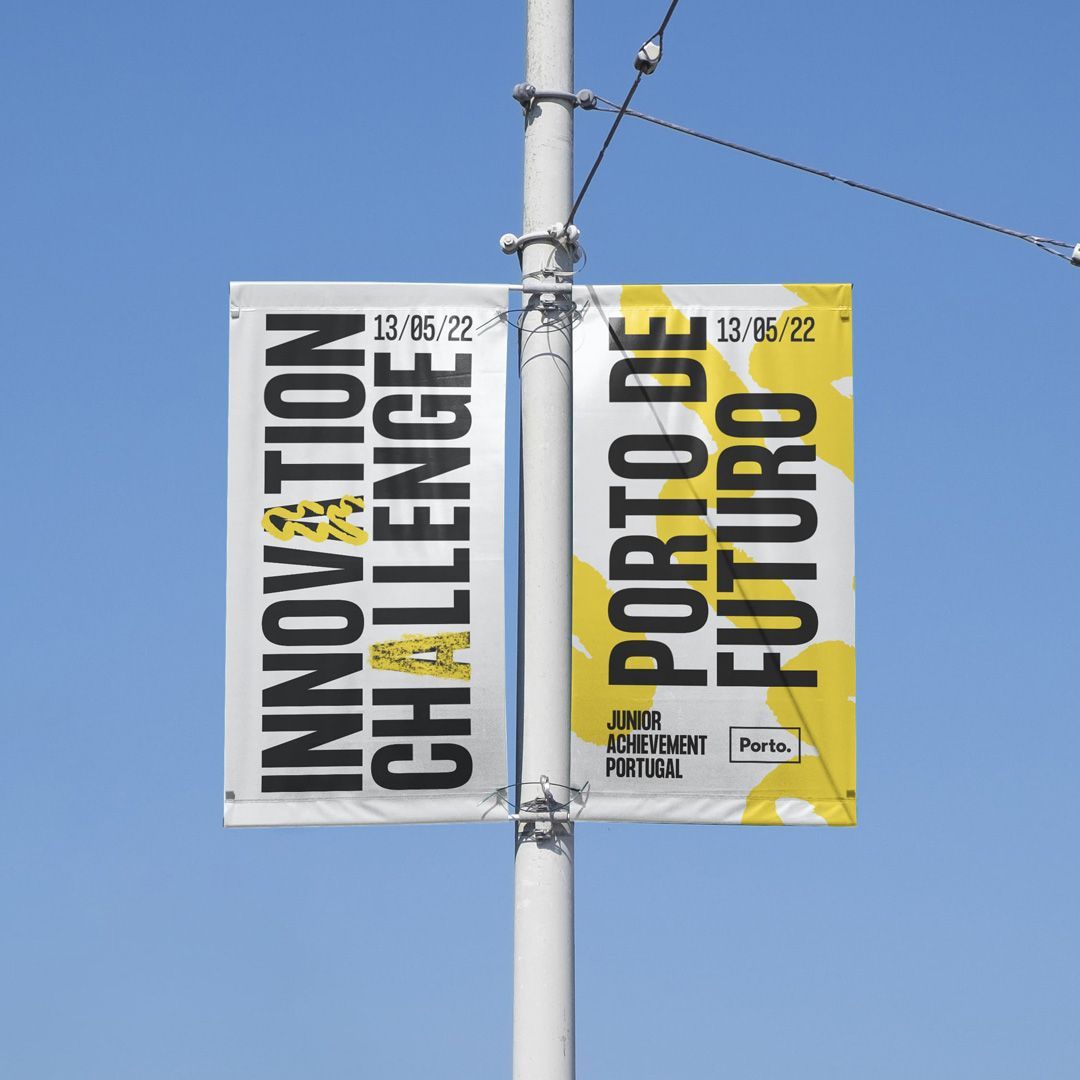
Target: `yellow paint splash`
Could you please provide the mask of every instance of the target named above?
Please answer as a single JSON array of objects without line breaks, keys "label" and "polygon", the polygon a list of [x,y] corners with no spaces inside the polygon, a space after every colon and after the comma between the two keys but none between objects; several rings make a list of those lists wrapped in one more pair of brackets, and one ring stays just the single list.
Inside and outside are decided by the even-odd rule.
[{"label": "yellow paint splash", "polygon": [[[468,680],[472,671],[470,663],[456,661],[456,651],[470,648],[470,631],[429,635],[404,634],[400,639],[372,644],[369,650],[369,662],[372,669],[397,671],[409,674],[430,676],[447,679]],[[429,659],[417,654],[433,654],[433,658]]]},{"label": "yellow paint splash", "polygon": [[[666,499],[704,499],[708,505],[719,496],[749,496],[752,490],[717,491],[715,484],[716,467],[722,450],[732,446],[765,446],[761,438],[734,438],[721,432],[715,421],[715,405],[724,395],[748,393],[748,388],[717,348],[709,344],[705,350],[686,350],[679,353],[700,362],[709,374],[708,401],[681,403],[699,417],[715,447],[702,473],[691,479],[675,478],[666,482],[659,496]],[[734,551],[736,562],[754,563],[744,551],[729,543],[715,544],[712,530],[704,516],[663,516],[656,519],[656,536],[665,542],[676,536],[705,536],[706,552],[680,552],[675,555],[677,561],[706,566],[706,578],[686,583],[701,593],[712,606],[718,596],[715,553],[716,546]],[[661,287],[654,286],[624,286],[622,293],[622,309],[626,319],[627,333],[647,332],[649,317],[665,319],[669,333],[690,333],[690,319],[674,306]],[[741,600],[794,600],[794,595],[783,581],[764,579],[744,579],[736,582],[734,592],[719,595]],[[735,616],[730,621],[739,628],[752,628],[760,622],[751,616]],[[676,385],[680,376],[660,373],[652,376],[661,385]],[[744,419],[761,419],[761,414],[755,410],[746,410]],[[665,355],[661,353],[634,352],[639,357]]]},{"label": "yellow paint splash", "polygon": [[[608,660],[612,647],[620,640],[646,640],[643,633],[624,633],[613,628],[608,620],[608,605],[612,594],[603,575],[586,562],[573,557],[573,630],[580,646],[572,650],[572,730],[581,739],[599,745],[606,744],[608,720],[615,709],[647,709],[652,706],[655,686],[609,686],[608,681]],[[631,666],[649,667],[647,657],[631,662]]]},{"label": "yellow paint splash", "polygon": [[[361,527],[348,522],[348,516],[363,509],[364,503],[361,497],[345,495],[337,502],[324,503],[307,500],[300,501],[295,508],[277,507],[267,510],[262,519],[262,528],[273,537],[286,541],[298,537],[320,543],[332,538],[354,545],[365,544],[369,538],[367,532]],[[311,515],[325,515],[327,520],[312,527],[300,520]]]},{"label": "yellow paint splash", "polygon": [[[622,288],[621,305],[627,335],[648,333],[650,317],[666,320],[668,333],[690,333],[690,319],[672,304],[660,285],[627,285]],[[684,406],[697,414],[710,433],[715,433],[714,409],[716,401],[729,394],[748,392],[746,386],[715,347],[707,344],[704,350],[679,350],[678,354],[701,362],[709,374],[708,400],[703,402],[682,402]],[[676,374],[654,373],[649,376],[660,384],[670,386],[684,384],[684,377]],[[635,350],[634,355],[639,358],[669,356],[671,351],[651,351]],[[748,409],[747,418],[760,419],[760,414]],[[743,444],[751,443],[762,445],[761,440],[737,440]]]},{"label": "yellow paint splash", "polygon": [[[855,649],[844,642],[830,641],[812,645],[782,666],[786,669],[817,669],[818,687],[773,687],[766,698],[781,727],[798,727],[801,732],[803,751],[801,763],[782,763],[768,773],[749,794],[742,820],[744,824],[783,824],[776,807],[777,799],[796,798],[809,802],[828,825],[855,825]],[[807,746],[815,748],[818,756],[807,755]]]},{"label": "yellow paint splash", "polygon": [[787,289],[800,297],[806,305],[786,310],[778,321],[802,319],[801,336],[805,335],[806,319],[813,319],[812,341],[790,341],[790,328],[782,341],[757,343],[750,356],[750,374],[761,387],[773,392],[801,393],[814,401],[818,413],[816,428],[802,439],[816,445],[818,456],[841,470],[849,479],[853,481],[853,447],[852,443],[853,401],[832,384],[852,375],[851,286],[833,285],[786,285]]},{"label": "yellow paint splash", "polygon": [[[855,745],[854,716],[854,648],[834,640],[813,645],[785,664],[785,668],[818,670],[819,687],[770,688],[766,701],[782,727],[800,727],[804,747],[816,748],[818,755],[804,753],[802,762],[778,765],[753,789],[742,820],[748,824],[783,824],[775,806],[777,798],[803,798],[830,825],[854,825]],[[806,441],[816,444],[819,456],[852,477],[851,400],[831,384],[851,374],[850,286],[787,286],[807,304],[785,314],[814,318],[814,342],[761,343],[751,353],[751,373],[757,385],[774,392],[800,392],[812,398],[818,409],[818,423]],[[655,694],[655,686],[609,687],[606,661],[615,642],[628,638],[611,627],[606,614],[612,593],[602,573],[575,557],[573,627],[580,646],[573,651],[573,730],[579,738],[602,745],[612,708],[649,709]],[[703,363],[709,373],[708,401],[681,403],[696,414],[716,446],[702,474],[692,479],[671,479],[661,488],[661,498],[714,500],[718,494],[747,495],[748,491],[716,492],[715,471],[720,452],[732,445],[765,445],[762,439],[735,439],[721,432],[715,422],[715,403],[724,395],[748,392],[748,388],[714,346],[682,353]],[[664,318],[670,333],[689,333],[689,318],[677,309],[659,286],[625,286],[620,300],[628,334],[647,332],[650,318]],[[676,552],[676,560],[706,567],[705,579],[686,582],[713,603],[717,596],[714,534],[704,517],[657,517],[655,535],[664,542],[675,536],[706,536],[706,552]],[[718,594],[744,600],[791,600],[795,595],[784,581],[744,579],[736,581],[735,594]],[[676,385],[681,376],[652,374],[659,384]],[[761,624],[749,615],[731,620],[739,628]],[[740,549],[724,543],[738,561],[753,561]],[[639,358],[665,354],[656,352],[634,351]],[[644,633],[629,636],[643,641]]]}]

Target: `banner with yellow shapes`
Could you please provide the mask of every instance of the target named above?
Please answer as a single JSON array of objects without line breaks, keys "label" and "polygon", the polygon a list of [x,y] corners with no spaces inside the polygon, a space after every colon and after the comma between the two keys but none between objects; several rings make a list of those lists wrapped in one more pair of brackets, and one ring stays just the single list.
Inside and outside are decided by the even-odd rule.
[{"label": "banner with yellow shapes", "polygon": [[321,283],[238,283],[231,288],[225,825],[252,826],[507,820],[506,805],[495,796],[507,783],[504,705],[503,466],[507,291],[497,286]]},{"label": "banner with yellow shapes", "polygon": [[852,367],[851,288],[833,285],[615,286],[575,289],[579,317],[574,344],[574,484],[572,814],[579,819],[748,824],[855,824],[855,718]]}]

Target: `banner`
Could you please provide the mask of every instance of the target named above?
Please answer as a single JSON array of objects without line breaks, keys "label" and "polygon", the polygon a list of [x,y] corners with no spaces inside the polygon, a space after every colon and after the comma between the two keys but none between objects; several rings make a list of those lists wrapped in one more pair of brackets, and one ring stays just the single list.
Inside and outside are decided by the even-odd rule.
[{"label": "banner", "polygon": [[504,706],[503,477],[506,288],[458,285],[241,283],[231,289],[225,825],[239,826],[507,820],[495,790],[507,785]]},{"label": "banner", "polygon": [[580,819],[718,823],[854,825],[855,815],[853,467],[850,285],[755,286],[616,286],[574,289],[580,316],[574,347],[573,785],[578,791],[570,812]]}]

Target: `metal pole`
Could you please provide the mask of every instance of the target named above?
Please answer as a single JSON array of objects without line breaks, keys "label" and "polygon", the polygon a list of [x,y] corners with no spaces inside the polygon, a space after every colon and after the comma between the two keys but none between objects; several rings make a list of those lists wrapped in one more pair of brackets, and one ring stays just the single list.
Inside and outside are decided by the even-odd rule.
[{"label": "metal pole", "polygon": [[[521,347],[523,590],[523,717],[520,735],[520,804],[534,812],[567,800],[570,775],[571,549],[571,299],[566,293],[538,294],[523,291]],[[573,1080],[575,1071],[573,875],[573,824],[549,819],[517,822],[515,850],[514,996],[513,1080]],[[567,100],[534,100],[527,114],[524,147],[523,234],[546,233],[554,224],[566,221],[572,202],[573,105]],[[526,81],[541,91],[573,92],[573,0],[527,0]],[[523,285],[570,280],[540,275],[540,271],[572,268],[567,248],[551,239],[528,242],[522,250]],[[550,799],[539,783],[543,776],[549,781]]]}]

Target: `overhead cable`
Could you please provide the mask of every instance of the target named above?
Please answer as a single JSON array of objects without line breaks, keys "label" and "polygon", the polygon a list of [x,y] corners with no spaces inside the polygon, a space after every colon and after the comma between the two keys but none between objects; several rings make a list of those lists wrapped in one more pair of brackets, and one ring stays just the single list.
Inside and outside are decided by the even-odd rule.
[{"label": "overhead cable", "polygon": [[643,77],[654,72],[662,56],[663,36],[677,5],[680,0],[672,0],[657,31],[643,43],[636,56],[634,64],[637,73],[627,93],[621,106],[614,106],[612,111],[617,113],[597,156],[590,169],[582,186],[575,199],[566,222],[567,226],[571,225],[586,193],[622,120]]},{"label": "overhead cable", "polygon": [[671,130],[832,181],[894,201],[991,231],[1025,241],[1048,253],[1080,266],[1080,245],[1027,233],[992,223],[927,203],[760,150],[727,140],[628,108],[628,100],[620,106],[596,94],[599,112],[617,112],[616,124],[626,115]]}]

